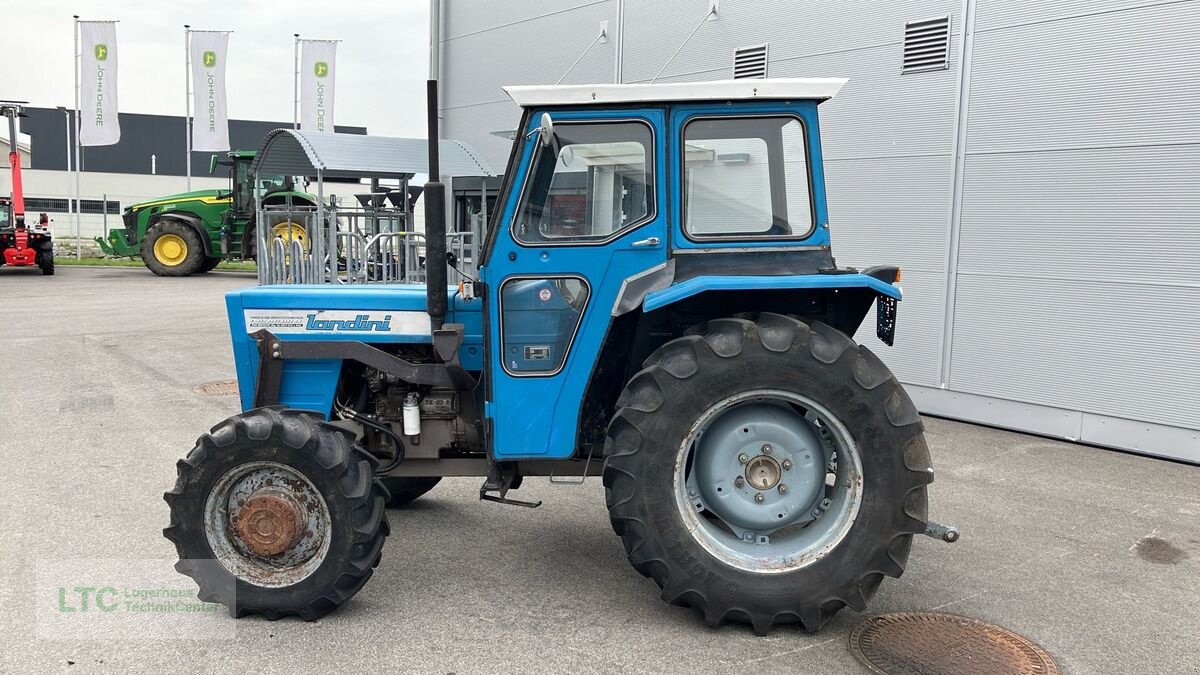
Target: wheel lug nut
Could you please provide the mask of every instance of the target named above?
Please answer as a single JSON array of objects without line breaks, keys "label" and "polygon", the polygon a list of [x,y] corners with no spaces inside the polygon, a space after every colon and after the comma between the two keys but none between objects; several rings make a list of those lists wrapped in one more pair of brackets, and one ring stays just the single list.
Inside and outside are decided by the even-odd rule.
[{"label": "wheel lug nut", "polygon": [[773,447],[769,444],[764,444],[762,447],[762,453],[770,455],[773,451]]},{"label": "wheel lug nut", "polygon": [[785,459],[782,463],[782,468],[785,470],[790,470],[791,467],[792,469],[792,464],[791,460]]},{"label": "wheel lug nut", "polygon": [[738,455],[738,459],[740,463],[744,464],[748,462],[749,458],[747,454],[743,453]]},{"label": "wheel lug nut", "polygon": [[744,478],[740,476],[735,478],[734,484],[737,488],[741,488],[744,486],[745,482]]},{"label": "wheel lug nut", "polygon": [[782,494],[786,494],[788,491],[788,486],[785,484],[780,484],[778,487],[778,491]]},{"label": "wheel lug nut", "polygon": [[764,495],[761,493],[756,493],[754,499],[756,503],[762,503],[765,499]]}]

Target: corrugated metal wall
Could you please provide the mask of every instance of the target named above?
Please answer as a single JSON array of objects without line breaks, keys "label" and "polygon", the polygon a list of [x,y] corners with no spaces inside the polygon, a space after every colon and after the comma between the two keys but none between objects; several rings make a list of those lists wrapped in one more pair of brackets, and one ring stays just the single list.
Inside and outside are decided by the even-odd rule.
[{"label": "corrugated metal wall", "polygon": [[[611,82],[674,81],[729,78],[735,48],[769,42],[769,76],[848,76],[850,84],[822,110],[834,249],[841,264],[897,263],[903,267],[905,293],[896,348],[881,346],[866,329],[857,337],[881,354],[927,412],[1200,462],[1200,245],[1200,49],[1200,2],[1113,0],[845,0],[720,0],[717,20],[703,21],[710,0],[602,0],[598,2],[455,2],[443,7],[443,110],[445,135],[468,141],[501,167],[511,144],[490,132],[513,129],[519,112],[499,88],[506,84]],[[950,68],[900,75],[904,22],[950,16]],[[603,22],[607,22],[608,39],[592,44]]]}]

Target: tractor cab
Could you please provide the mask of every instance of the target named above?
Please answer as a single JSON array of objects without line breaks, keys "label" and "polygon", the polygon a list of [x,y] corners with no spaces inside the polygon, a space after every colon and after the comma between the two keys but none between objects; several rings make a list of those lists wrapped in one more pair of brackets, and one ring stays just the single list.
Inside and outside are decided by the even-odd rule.
[{"label": "tractor cab", "polygon": [[215,173],[217,166],[229,167],[230,187],[229,196],[232,200],[232,207],[226,217],[244,219],[252,217],[256,207],[256,195],[265,198],[276,193],[295,191],[295,180],[293,176],[275,175],[260,175],[256,177],[251,174],[250,168],[256,155],[255,151],[231,151],[224,158],[213,154],[210,164],[210,173]]},{"label": "tractor cab", "polygon": [[[815,631],[844,605],[861,610],[884,577],[901,575],[915,533],[957,539],[957,532],[927,520],[925,490],[933,475],[917,409],[880,358],[853,339],[873,306],[876,337],[889,346],[895,335],[899,269],[884,265],[861,270],[835,265],[830,243],[818,110],[846,81],[814,78],[655,84],[509,87],[506,91],[524,111],[484,239],[467,268],[449,231],[442,171],[480,176],[481,162],[457,141],[427,144],[428,164],[412,167],[412,143],[318,135],[306,142],[293,130],[273,131],[255,165],[261,171],[290,169],[302,158],[318,177],[344,174],[353,155],[381,175],[428,170],[423,233],[379,226],[391,216],[370,210],[357,222],[318,199],[307,225],[312,248],[283,247],[260,262],[260,285],[226,296],[243,411],[214,427],[182,463],[176,487],[166,495],[174,516],[166,532],[184,559],[215,556],[218,566],[180,566],[207,592],[243,613],[322,615],[350,597],[372,572],[387,532],[382,506],[401,506],[429,491],[445,476],[479,476],[481,499],[524,508],[541,504],[511,495],[531,475],[578,483],[602,474],[610,519],[634,567],[657,582],[669,602],[694,606],[714,625],[729,620],[751,623],[758,633],[791,621]],[[407,255],[410,241],[420,241],[426,261],[416,278]],[[430,138],[437,138],[436,82],[429,82]],[[236,598],[221,589],[236,577]]]}]

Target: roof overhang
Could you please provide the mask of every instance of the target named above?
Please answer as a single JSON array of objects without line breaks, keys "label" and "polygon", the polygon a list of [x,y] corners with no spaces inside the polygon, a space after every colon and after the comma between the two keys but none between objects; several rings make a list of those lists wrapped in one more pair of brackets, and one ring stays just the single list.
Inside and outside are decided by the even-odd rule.
[{"label": "roof overhang", "polygon": [[[269,174],[314,176],[319,173],[325,178],[405,178],[417,173],[428,173],[428,152],[426,139],[384,137],[355,134],[306,132],[292,129],[276,129],[268,133],[251,166],[251,172]],[[491,176],[495,174],[486,160],[469,146],[459,141],[443,139],[439,143],[440,174],[445,177],[474,176]]]},{"label": "roof overhang", "polygon": [[833,98],[847,81],[847,78],[769,78],[765,79],[745,79],[693,82],[635,84],[555,85],[533,85],[511,86],[503,88],[514,102],[525,108],[541,106],[579,105],[674,101],[716,101],[766,99],[787,100],[807,99],[821,101]]}]

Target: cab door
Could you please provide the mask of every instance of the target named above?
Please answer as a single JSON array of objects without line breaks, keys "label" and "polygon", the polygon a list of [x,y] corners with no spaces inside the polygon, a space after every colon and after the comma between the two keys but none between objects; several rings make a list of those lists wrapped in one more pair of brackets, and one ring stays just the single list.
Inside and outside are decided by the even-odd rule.
[{"label": "cab door", "polygon": [[539,138],[540,111],[532,113],[508,197],[488,263],[480,272],[487,289],[491,386],[485,411],[492,423],[492,448],[495,459],[564,458],[573,455],[583,394],[611,321],[612,308],[625,279],[666,261],[666,199],[664,113],[657,109],[597,113],[592,111],[550,111],[553,133]]}]

